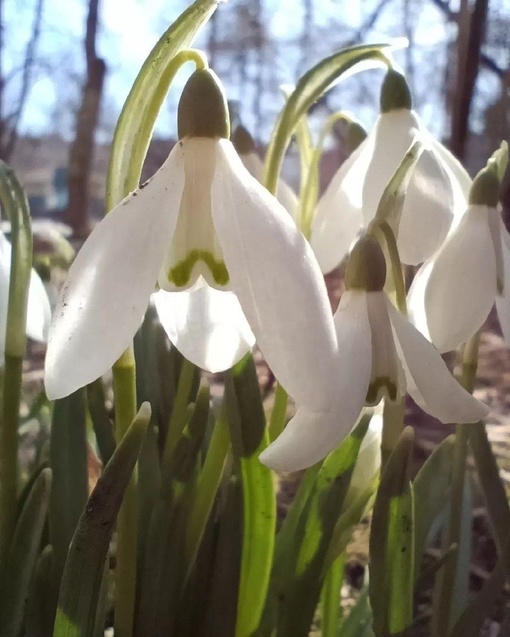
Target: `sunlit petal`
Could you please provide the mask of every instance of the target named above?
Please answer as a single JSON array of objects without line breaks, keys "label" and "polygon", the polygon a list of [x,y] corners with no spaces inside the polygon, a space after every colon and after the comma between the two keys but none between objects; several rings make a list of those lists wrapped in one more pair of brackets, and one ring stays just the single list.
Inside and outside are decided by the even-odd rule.
[{"label": "sunlit petal", "polygon": [[339,445],[354,425],[364,404],[370,378],[372,346],[366,296],[363,292],[344,292],[334,318],[342,367],[333,382],[336,393],[336,400],[330,410],[317,412],[302,408],[288,424],[283,432],[260,456],[262,462],[273,469],[281,471],[295,471],[310,466],[324,457]]},{"label": "sunlit petal", "polygon": [[337,267],[348,252],[350,247],[363,225],[362,202],[361,196],[363,184],[373,148],[374,138],[370,135],[352,154],[341,166],[335,175],[318,203],[312,224],[310,243],[324,275]]},{"label": "sunlit petal", "polygon": [[489,411],[487,407],[462,388],[449,371],[437,349],[401,314],[395,309],[389,300],[387,300],[388,310],[394,331],[395,337],[406,375],[408,392],[418,405],[425,411],[445,423],[464,423],[475,422],[485,417]]},{"label": "sunlit petal", "polygon": [[45,381],[48,397],[52,399],[65,396],[106,372],[127,347],[140,324],[157,280],[159,269],[175,228],[183,186],[182,149],[177,144],[163,166],[149,182],[129,196],[107,215],[95,229],[80,251],[71,267],[53,318],[46,360]]},{"label": "sunlit petal", "polygon": [[4,359],[5,347],[6,327],[10,277],[11,257],[11,245],[0,230],[0,365],[3,365]]},{"label": "sunlit petal", "polygon": [[259,346],[275,376],[300,407],[304,406],[309,410],[323,411],[330,404],[337,365],[337,346],[328,298],[323,278],[311,248],[281,204],[247,172],[230,142],[222,139],[218,144],[218,164],[212,187],[212,211],[215,228],[222,248],[233,291],[237,296]]},{"label": "sunlit petal", "polygon": [[475,333],[486,319],[496,297],[496,266],[492,239],[488,223],[489,208],[482,206],[470,206],[456,231],[452,233],[434,259],[434,264],[429,277],[425,293],[425,306],[428,330],[433,344],[442,352],[455,349]]},{"label": "sunlit petal", "polygon": [[45,342],[47,341],[51,318],[51,310],[48,295],[44,286],[38,274],[32,269],[29,291],[27,310],[27,317],[26,332],[29,337],[40,342]]},{"label": "sunlit petal", "polygon": [[177,292],[173,293],[160,290],[153,298],[160,320],[170,340],[185,357],[199,367],[212,372],[219,372],[230,368],[244,356],[254,344],[255,340],[235,295],[231,292],[219,291],[205,285],[193,291]]},{"label": "sunlit petal", "polygon": [[500,324],[507,347],[510,347],[510,235],[501,221],[501,239],[504,274],[504,287],[502,296],[496,296],[496,305]]}]

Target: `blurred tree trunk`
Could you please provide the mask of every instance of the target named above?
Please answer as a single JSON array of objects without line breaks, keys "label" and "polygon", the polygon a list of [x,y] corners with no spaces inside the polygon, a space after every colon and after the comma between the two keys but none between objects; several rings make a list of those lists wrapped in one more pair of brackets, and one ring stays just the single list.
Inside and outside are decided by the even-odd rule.
[{"label": "blurred tree trunk", "polygon": [[99,110],[106,69],[105,61],[96,56],[96,37],[98,21],[98,10],[99,0],[89,0],[85,40],[85,49],[87,68],[87,76],[82,95],[82,100],[77,115],[75,139],[70,148],[69,159],[68,190],[69,194],[68,205],[63,218],[73,229],[74,236],[85,237],[89,231],[88,207],[89,199],[89,182],[94,150],[94,136],[98,121]]},{"label": "blurred tree trunk", "polygon": [[458,21],[457,68],[455,95],[452,107],[450,148],[457,157],[462,160],[465,154],[469,127],[469,116],[478,73],[481,54],[481,47],[483,42],[487,17],[489,0],[475,0],[470,9],[469,0],[461,0]]}]

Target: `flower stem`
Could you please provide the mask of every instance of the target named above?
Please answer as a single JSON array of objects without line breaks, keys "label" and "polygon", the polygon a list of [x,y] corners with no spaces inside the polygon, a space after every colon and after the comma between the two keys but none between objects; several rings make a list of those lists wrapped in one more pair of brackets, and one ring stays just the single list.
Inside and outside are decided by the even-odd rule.
[{"label": "flower stem", "polygon": [[[135,522],[138,518],[137,483],[137,471],[135,467],[129,484],[125,492],[123,502],[120,509],[117,521],[116,591],[114,628],[116,637],[132,637],[133,625],[136,585],[137,545],[137,526]],[[117,444],[119,444],[137,413],[136,382],[136,374],[133,348],[129,348],[113,366],[113,381],[115,397],[115,423]]]},{"label": "flower stem", "polygon": [[285,426],[286,413],[288,400],[288,396],[284,389],[278,384],[275,392],[273,408],[271,414],[269,428],[269,437],[271,442],[275,440],[282,432]]},{"label": "flower stem", "polygon": [[[467,455],[468,455],[469,427],[459,423],[456,427],[452,472],[452,478],[449,525],[444,543],[444,547],[459,546],[461,537]],[[435,610],[432,621],[432,636],[441,637],[448,635],[452,618],[452,606],[458,563],[458,554],[454,553],[446,562],[442,574],[439,578],[434,593],[434,602]],[[476,333],[466,344],[463,353],[462,376],[461,383],[465,389],[471,393],[473,392],[478,361],[478,353],[480,334]]]},{"label": "flower stem", "polygon": [[32,262],[32,238],[30,214],[26,195],[10,167],[0,161],[0,201],[11,222],[12,250],[5,338],[5,369],[3,375],[3,399],[0,414],[0,556],[6,550],[15,526],[17,505],[18,471],[18,432],[23,360],[26,350],[26,321]]},{"label": "flower stem", "polygon": [[383,409],[383,425],[381,445],[381,474],[390,455],[396,447],[404,428],[405,401],[403,399],[397,402],[385,401]]}]

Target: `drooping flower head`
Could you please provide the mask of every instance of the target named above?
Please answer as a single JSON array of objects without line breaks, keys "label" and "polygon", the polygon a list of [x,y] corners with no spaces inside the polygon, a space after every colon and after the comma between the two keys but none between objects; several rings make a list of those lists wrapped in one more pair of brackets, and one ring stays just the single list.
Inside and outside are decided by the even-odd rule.
[{"label": "drooping flower head", "polygon": [[157,283],[160,289],[154,297],[162,323],[174,345],[191,361],[210,371],[222,371],[237,362],[251,347],[255,339],[278,380],[294,399],[298,408],[295,418],[313,429],[337,418],[336,385],[338,362],[336,339],[325,285],[313,252],[282,205],[247,172],[229,140],[226,99],[216,77],[210,70],[195,71],[186,85],[179,106],[179,140],[163,165],[151,180],[123,200],[95,229],[83,246],[69,272],[53,320],[46,364],[46,387],[49,398],[62,397],[103,374],[125,350],[139,326]]},{"label": "drooping flower head", "polygon": [[[342,368],[338,386],[343,398],[342,411],[355,415],[350,422],[352,427],[365,404],[376,405],[383,399],[392,402],[400,402],[407,392],[421,408],[444,423],[478,421],[488,413],[488,409],[461,387],[450,373],[436,348],[393,306],[383,290],[386,276],[385,259],[377,241],[369,235],[365,235],[354,245],[346,270],[346,288],[334,317]],[[260,459],[274,469],[295,470],[314,464],[337,446],[346,435],[340,426],[332,420],[329,427],[312,431],[289,424],[279,438],[263,452]]]},{"label": "drooping flower head", "polygon": [[463,212],[471,180],[461,165],[426,129],[412,108],[411,96],[405,78],[397,71],[389,70],[381,90],[381,113],[369,135],[342,165],[332,180],[318,204],[312,227],[311,243],[323,272],[327,273],[339,264],[362,229],[367,227],[375,217],[383,191],[407,151],[415,140],[419,139],[425,147],[410,177],[398,228],[394,228],[401,260],[405,264],[415,265],[423,262],[437,250],[446,236],[454,218]]},{"label": "drooping flower head", "polygon": [[454,350],[476,333],[482,326],[495,302],[506,342],[510,344],[510,238],[498,211],[499,179],[492,168],[485,168],[476,176],[471,190],[467,209],[459,224],[450,234],[438,252],[422,266],[415,278],[408,295],[408,305],[411,320],[430,341],[442,352]]}]

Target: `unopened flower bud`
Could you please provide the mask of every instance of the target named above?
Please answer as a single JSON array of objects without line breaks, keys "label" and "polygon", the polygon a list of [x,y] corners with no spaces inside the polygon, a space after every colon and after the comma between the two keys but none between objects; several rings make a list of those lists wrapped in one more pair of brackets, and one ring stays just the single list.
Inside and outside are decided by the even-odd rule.
[{"label": "unopened flower bud", "polygon": [[368,292],[379,291],[383,290],[386,277],[386,265],[385,258],[378,242],[375,238],[367,234],[360,238],[353,248],[346,268],[345,277],[345,285],[347,290],[356,289],[364,290]]},{"label": "unopened flower bud", "polygon": [[230,127],[227,103],[224,91],[218,78],[214,72],[209,69],[203,69],[194,71],[184,88],[178,105],[178,135],[179,139],[186,137],[229,138],[230,132]]},{"label": "unopened flower bud", "polygon": [[351,121],[349,124],[347,133],[346,138],[346,147],[349,153],[350,154],[355,151],[366,138],[367,137],[367,133],[361,124],[355,121]]},{"label": "unopened flower bud", "polygon": [[394,69],[390,69],[387,73],[382,85],[380,100],[380,107],[381,113],[387,113],[393,110],[403,109],[412,110],[412,100],[410,90],[404,75]]}]

